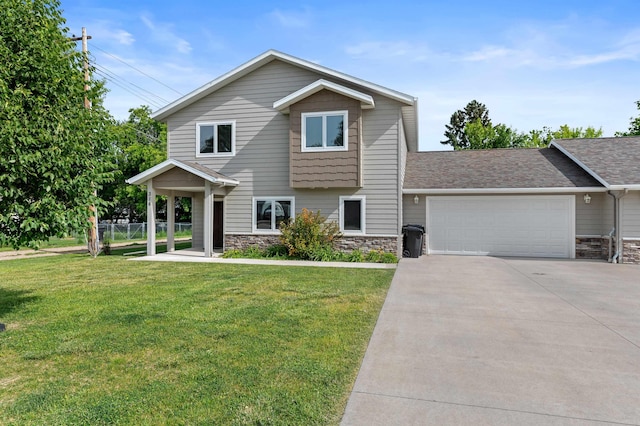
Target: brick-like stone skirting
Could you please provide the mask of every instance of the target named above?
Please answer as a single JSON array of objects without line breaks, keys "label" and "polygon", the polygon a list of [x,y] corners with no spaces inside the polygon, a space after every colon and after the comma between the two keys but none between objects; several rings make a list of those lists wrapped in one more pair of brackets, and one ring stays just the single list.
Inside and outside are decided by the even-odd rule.
[{"label": "brick-like stone skirting", "polygon": [[578,236],[575,239],[575,253],[577,259],[603,259],[607,260],[609,255],[609,250],[608,246],[609,242],[609,237]]},{"label": "brick-like stone skirting", "polygon": [[631,263],[640,264],[640,239],[623,239],[622,244],[622,263]]},{"label": "brick-like stone skirting", "polygon": [[[335,248],[341,251],[350,252],[356,249],[360,249],[364,254],[372,250],[377,250],[381,249],[386,252],[397,254],[398,244],[398,239],[394,237],[353,236],[344,236],[335,243]],[[225,237],[225,247],[227,250],[234,249],[244,249],[252,246],[256,246],[263,249],[276,244],[280,244],[280,240],[278,235],[250,235],[228,234]]]},{"label": "brick-like stone skirting", "polygon": [[364,254],[372,250],[382,250],[390,253],[397,254],[398,246],[398,237],[385,237],[363,236],[344,236],[335,243],[335,248],[342,251],[349,252],[359,248]]},{"label": "brick-like stone skirting", "polygon": [[225,249],[228,250],[236,249],[241,250],[255,245],[261,249],[264,249],[270,246],[275,245],[280,243],[279,235],[249,235],[227,234],[225,236]]}]

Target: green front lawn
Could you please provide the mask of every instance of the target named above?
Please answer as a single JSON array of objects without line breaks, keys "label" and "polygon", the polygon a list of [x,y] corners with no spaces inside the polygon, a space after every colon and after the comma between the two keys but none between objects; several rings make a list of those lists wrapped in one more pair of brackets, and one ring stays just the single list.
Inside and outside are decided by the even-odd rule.
[{"label": "green front lawn", "polygon": [[127,424],[338,424],[392,276],[393,270],[343,269],[191,263],[135,262],[119,256],[103,256],[93,260],[84,254],[0,261],[0,321],[8,326],[0,335],[0,423],[20,425]]}]

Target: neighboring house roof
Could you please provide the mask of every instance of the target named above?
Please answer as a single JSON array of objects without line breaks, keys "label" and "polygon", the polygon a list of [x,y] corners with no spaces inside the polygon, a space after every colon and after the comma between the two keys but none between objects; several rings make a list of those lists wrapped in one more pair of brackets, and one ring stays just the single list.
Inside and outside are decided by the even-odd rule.
[{"label": "neighboring house roof", "polygon": [[273,103],[273,107],[284,113],[288,113],[290,106],[324,89],[331,91],[356,100],[361,102],[361,109],[370,109],[376,107],[373,98],[369,95],[360,92],[326,80],[320,79],[313,83]]},{"label": "neighboring house roof", "polygon": [[202,178],[212,183],[226,185],[237,186],[239,182],[214,170],[194,162],[180,161],[173,159],[169,159],[143,172],[128,179],[126,182],[130,184],[137,185],[145,184],[148,180],[164,173],[175,167],[179,168]]},{"label": "neighboring house roof", "polygon": [[405,124],[406,135],[410,150],[417,150],[418,131],[417,98],[334,70],[275,50],[269,50],[240,66],[184,96],[153,113],[151,117],[159,121],[164,121],[172,114],[201,99],[274,60],[278,60],[306,69],[313,71],[323,76],[337,79],[365,88],[370,91],[395,100],[405,105],[402,109],[402,113]]},{"label": "neighboring house roof", "polygon": [[579,188],[591,191],[606,190],[600,183],[558,150],[551,148],[540,149],[501,149],[429,152],[408,152],[403,193],[437,193],[540,192],[546,191],[557,192],[571,192]]},{"label": "neighboring house roof", "polygon": [[587,139],[560,139],[552,141],[550,145],[560,150],[606,187],[610,189],[640,189],[640,137],[627,137]]}]

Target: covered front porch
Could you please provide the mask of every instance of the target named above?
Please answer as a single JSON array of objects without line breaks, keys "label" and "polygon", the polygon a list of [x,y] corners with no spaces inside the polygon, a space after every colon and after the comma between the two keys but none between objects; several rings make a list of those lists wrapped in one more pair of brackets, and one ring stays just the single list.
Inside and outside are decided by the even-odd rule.
[{"label": "covered front porch", "polygon": [[[156,196],[167,196],[167,253],[175,252],[175,197],[190,197],[192,201],[192,252],[197,251],[204,252],[204,257],[213,257],[215,249],[224,249],[224,200],[226,196],[239,182],[198,163],[169,159],[127,180],[129,184],[146,186],[147,192],[147,215],[148,229],[155,230],[156,220]],[[147,255],[152,256],[156,254],[156,239],[155,232],[147,232]]]}]

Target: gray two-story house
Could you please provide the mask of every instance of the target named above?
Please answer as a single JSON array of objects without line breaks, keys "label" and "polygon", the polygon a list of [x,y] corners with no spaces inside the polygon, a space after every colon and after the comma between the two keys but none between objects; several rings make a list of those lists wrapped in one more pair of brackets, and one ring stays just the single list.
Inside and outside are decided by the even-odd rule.
[{"label": "gray two-story house", "polygon": [[[152,117],[168,124],[168,160],[127,180],[147,187],[149,227],[154,230],[156,195],[168,196],[168,250],[173,251],[174,198],[192,197],[193,247],[212,257],[214,251],[278,243],[279,222],[296,216],[304,207],[339,223],[343,236],[338,249],[379,249],[402,255],[402,225],[419,224],[426,228],[424,252],[428,254],[452,254],[578,258],[603,258],[611,261],[640,263],[640,137],[563,140],[553,141],[548,148],[442,152],[418,152],[417,98],[272,50],[263,54],[155,112]],[[155,254],[155,235],[149,233],[147,254]]]},{"label": "gray two-story house", "polygon": [[[168,124],[168,160],[130,179],[129,183],[147,185],[149,227],[153,229],[155,196],[168,195],[168,216],[172,221],[175,196],[191,197],[193,205],[193,248],[203,248],[205,256],[211,256],[214,249],[242,248],[252,245],[266,246],[277,242],[279,222],[292,218],[305,207],[339,223],[344,236],[341,241],[342,248],[374,248],[400,254],[401,246],[403,166],[408,149],[417,150],[417,101],[414,97],[275,51],[268,51],[154,113],[152,117]],[[150,236],[148,251],[154,253],[155,243]]]}]

